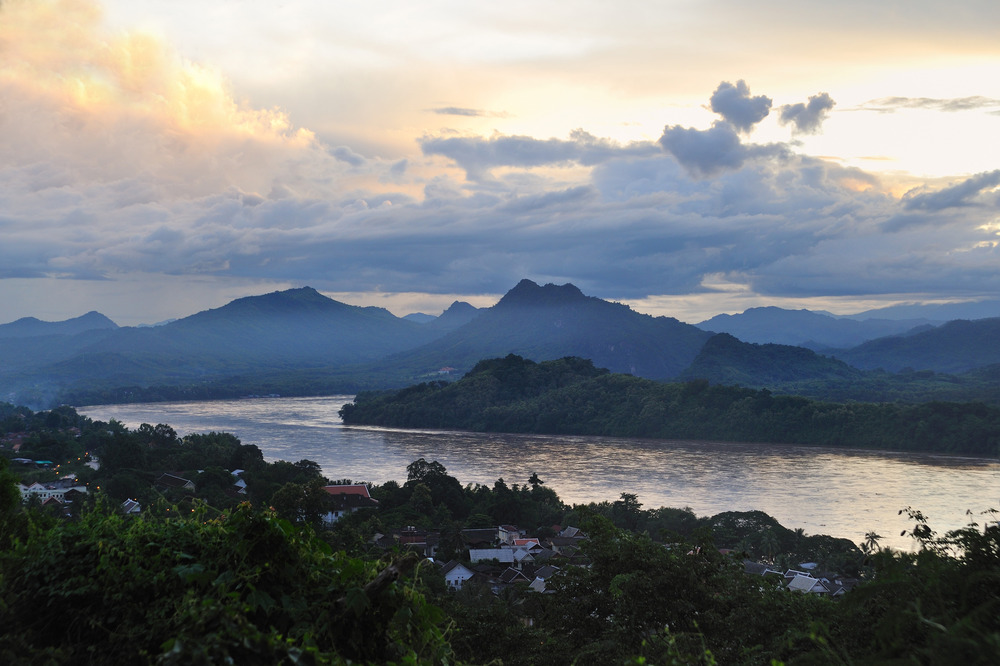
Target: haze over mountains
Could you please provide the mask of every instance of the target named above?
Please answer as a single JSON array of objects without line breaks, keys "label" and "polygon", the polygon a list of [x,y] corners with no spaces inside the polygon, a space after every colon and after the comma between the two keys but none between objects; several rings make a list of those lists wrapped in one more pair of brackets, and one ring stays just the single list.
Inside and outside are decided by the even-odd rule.
[{"label": "haze over mountains", "polygon": [[538,361],[574,356],[590,359],[597,367],[656,380],[697,379],[795,392],[830,394],[859,399],[895,399],[901,396],[887,385],[886,373],[925,371],[956,373],[978,372],[974,379],[952,378],[921,389],[938,398],[942,389],[978,392],[996,382],[990,364],[1000,364],[1000,318],[944,324],[929,318],[851,320],[808,311],[756,308],[739,315],[722,315],[695,326],[671,318],[643,315],[624,305],[588,296],[572,285],[540,285],[524,279],[492,307],[481,309],[457,301],[439,317],[397,317],[382,308],[353,306],[335,301],[308,287],[245,298],[155,327],[121,327],[97,312],[63,322],[43,322],[30,318],[0,325],[0,399],[41,408],[62,401],[82,402],[231,396],[252,393],[308,394],[406,386],[423,380],[461,376],[480,360],[515,354]]},{"label": "haze over mountains", "polygon": [[875,318],[860,320],[836,317],[807,310],[787,310],[775,307],[757,307],[735,315],[721,314],[697,324],[699,328],[722,333],[728,333],[746,342],[755,343],[772,343],[801,346],[816,350],[851,347],[881,337],[904,334],[915,329],[939,325],[944,322],[923,318],[901,319]]}]

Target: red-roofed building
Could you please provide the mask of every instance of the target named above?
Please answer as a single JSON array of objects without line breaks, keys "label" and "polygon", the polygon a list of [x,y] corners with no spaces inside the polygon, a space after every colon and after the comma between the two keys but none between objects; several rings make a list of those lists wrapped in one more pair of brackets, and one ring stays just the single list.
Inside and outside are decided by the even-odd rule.
[{"label": "red-roofed building", "polygon": [[378,501],[370,497],[368,486],[362,484],[355,484],[351,485],[334,485],[324,486],[324,491],[331,495],[333,502],[333,509],[324,516],[323,520],[331,524],[337,521],[342,516],[360,509],[377,507]]}]

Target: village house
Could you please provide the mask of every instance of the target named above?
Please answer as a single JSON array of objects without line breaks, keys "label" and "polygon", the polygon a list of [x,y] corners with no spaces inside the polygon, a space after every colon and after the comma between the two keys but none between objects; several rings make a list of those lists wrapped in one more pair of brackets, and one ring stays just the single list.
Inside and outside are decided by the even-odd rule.
[{"label": "village house", "polygon": [[43,504],[50,499],[55,499],[62,503],[73,500],[87,493],[87,486],[77,483],[74,478],[60,481],[43,484],[36,482],[29,485],[19,484],[22,500],[26,501],[32,497],[37,497]]},{"label": "village house", "polygon": [[160,490],[173,489],[185,490],[195,492],[195,484],[190,480],[168,473],[164,473],[153,482],[155,487]]},{"label": "village house", "polygon": [[448,589],[457,590],[461,589],[466,582],[474,577],[477,573],[457,560],[451,560],[443,566],[441,572],[445,579]]},{"label": "village house", "polygon": [[378,501],[370,497],[368,486],[363,484],[353,484],[349,485],[324,485],[323,490],[329,494],[332,500],[332,508],[322,519],[327,524],[332,524],[345,515],[361,509],[377,507]]}]

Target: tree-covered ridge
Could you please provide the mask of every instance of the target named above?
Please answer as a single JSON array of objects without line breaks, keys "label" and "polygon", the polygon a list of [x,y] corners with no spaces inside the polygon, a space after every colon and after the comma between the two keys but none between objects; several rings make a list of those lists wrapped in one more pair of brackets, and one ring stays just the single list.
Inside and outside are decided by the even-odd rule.
[{"label": "tree-covered ridge", "polygon": [[1000,363],[1000,347],[995,343],[1000,336],[1000,318],[994,317],[974,321],[954,320],[932,329],[903,336],[890,336],[870,341],[853,348],[835,352],[838,357],[856,367],[864,369],[881,368],[893,372],[906,368],[952,373],[957,373]]},{"label": "tree-covered ridge", "polygon": [[960,452],[991,456],[1000,455],[1000,408],[979,403],[933,403],[917,404],[831,403],[740,387],[712,385],[702,379],[681,383],[664,383],[597,370],[588,361],[573,359],[536,363],[514,355],[482,363],[454,384],[426,383],[391,393],[362,393],[340,413],[345,423],[406,427],[465,429],[479,431],[590,435],[790,443],[899,450]]},{"label": "tree-covered ridge", "polygon": [[[744,342],[724,332],[709,339],[691,365],[679,376],[680,380],[705,379],[714,384],[737,385],[829,401],[897,402],[982,401],[992,404],[1000,404],[1000,382],[988,366],[954,375],[927,370],[899,369],[895,373],[880,369],[860,370],[836,358],[819,354],[807,348],[780,344],[759,344]],[[914,367],[924,367],[914,361]],[[842,352],[832,350],[838,357]]]}]

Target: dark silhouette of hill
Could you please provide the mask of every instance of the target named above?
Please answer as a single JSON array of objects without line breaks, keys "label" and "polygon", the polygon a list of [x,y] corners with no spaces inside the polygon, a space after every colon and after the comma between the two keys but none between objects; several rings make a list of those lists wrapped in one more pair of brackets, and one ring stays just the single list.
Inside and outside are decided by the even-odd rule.
[{"label": "dark silhouette of hill", "polygon": [[728,333],[745,342],[762,344],[769,343],[800,346],[816,350],[852,347],[876,338],[901,334],[919,326],[935,325],[941,323],[919,318],[901,320],[872,318],[861,320],[850,318],[840,318],[807,310],[789,310],[776,307],[759,307],[749,309],[740,314],[721,314],[697,324],[700,329],[721,333]]},{"label": "dark silhouette of hill", "polygon": [[[606,372],[585,359],[567,358],[537,363],[512,354],[503,358],[482,361],[457,382],[426,382],[395,391],[361,393],[340,411],[345,423],[410,428],[444,428],[483,431],[766,442],[927,451],[951,451],[993,456],[998,452],[997,439],[1000,428],[1000,407],[976,403],[932,402],[920,405],[897,403],[825,402],[744,387],[713,385],[704,380],[670,383]],[[720,336],[719,345],[743,344],[728,336]]]},{"label": "dark silhouette of hill", "polygon": [[0,339],[36,337],[56,335],[74,335],[85,331],[96,330],[110,330],[118,328],[117,324],[102,314],[95,311],[91,311],[79,317],[57,322],[46,322],[33,317],[25,317],[9,323],[0,325]]},{"label": "dark silhouette of hill", "polygon": [[823,356],[803,347],[773,344],[756,344],[743,342],[728,333],[721,333],[708,340],[692,364],[681,374],[684,379],[706,379],[715,384],[734,384],[751,387],[778,387],[790,382],[818,381],[832,381],[853,382],[863,380],[865,373],[839,360]]},{"label": "dark silhouette of hill", "polygon": [[23,362],[8,365],[9,371],[0,370],[6,394],[25,388],[33,395],[51,395],[69,388],[87,386],[143,386],[209,381],[236,375],[251,377],[260,373],[289,372],[360,363],[423,344],[439,334],[435,329],[398,318],[382,308],[351,306],[323,296],[310,287],[239,299],[219,308],[207,310],[162,326],[147,328],[121,328],[96,336],[89,332],[54,341],[50,337],[25,339],[11,353],[20,354]]},{"label": "dark silhouette of hill", "polygon": [[850,349],[835,352],[836,357],[858,368],[865,369],[881,368],[892,373],[906,369],[953,373],[959,373],[1000,363],[1000,317],[973,321],[959,320],[951,321],[939,327],[910,335],[886,337],[871,341]]},{"label": "dark silhouette of hill", "polygon": [[47,322],[31,317],[22,318],[7,324],[0,325],[0,400],[9,389],[4,391],[12,376],[70,358],[81,350],[121,329],[109,318],[95,311],[91,311],[79,317],[57,322]]},{"label": "dark silhouette of hill", "polygon": [[874,369],[859,369],[833,357],[821,355],[806,348],[786,345],[745,343],[728,334],[718,334],[709,340],[691,366],[682,374],[682,378],[690,380],[706,380],[715,385],[736,385],[825,400],[839,401],[921,403],[931,401],[980,401],[993,404],[1000,403],[1000,364],[960,374],[944,374],[929,370],[892,372]]},{"label": "dark silhouette of hill", "polygon": [[460,301],[455,301],[443,313],[428,324],[435,331],[443,334],[456,329],[471,321],[478,316],[481,310],[468,303]]},{"label": "dark silhouette of hill", "polygon": [[[119,328],[97,312],[68,322],[17,321],[0,328],[0,398],[32,406],[50,406],[66,399],[76,403],[223,397],[260,393],[307,395],[405,386],[428,378],[459,377],[483,359],[517,355],[537,362],[577,356],[609,371],[652,379],[703,378],[715,384],[737,384],[832,399],[867,400],[991,399],[997,395],[996,372],[968,374],[970,370],[1000,363],[1000,319],[955,322],[927,330],[917,329],[836,352],[833,360],[798,346],[742,343],[731,335],[715,335],[672,318],[638,314],[625,305],[587,296],[572,284],[542,286],[524,279],[491,308],[479,309],[458,301],[431,322],[423,323],[396,317],[383,308],[351,306],[331,299],[308,287],[243,298],[160,326]],[[837,320],[812,313],[763,308],[744,316],[771,318],[773,328],[794,328],[789,319],[826,325]]]},{"label": "dark silhouette of hill", "polygon": [[962,319],[967,320],[974,320],[988,318],[994,318],[1000,316],[1000,300],[996,299],[951,303],[923,304],[903,304],[865,311],[857,314],[843,316],[852,319],[926,319],[942,322]]},{"label": "dark silhouette of hill", "polygon": [[651,316],[635,312],[625,305],[587,296],[572,284],[540,286],[529,280],[522,280],[493,307],[480,310],[475,318],[449,333],[421,347],[396,355],[377,365],[382,369],[394,368],[414,379],[448,368],[455,374],[470,370],[479,360],[515,354],[537,361],[574,356],[589,359],[596,365],[618,372],[656,379],[674,378],[691,363],[710,334],[672,318]]},{"label": "dark silhouette of hill", "polygon": [[403,316],[403,319],[422,324],[430,323],[438,318],[437,316],[419,312],[415,313],[411,313]]}]

